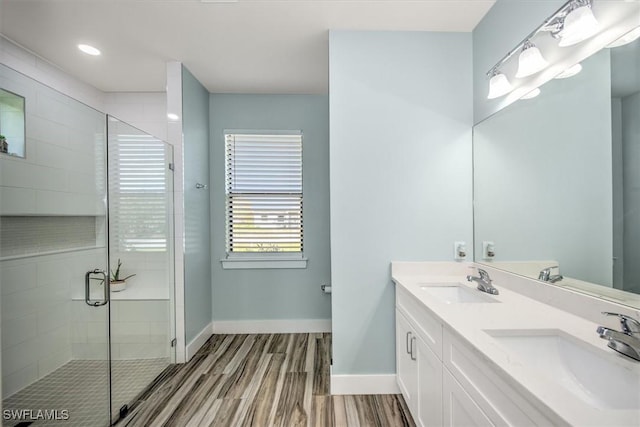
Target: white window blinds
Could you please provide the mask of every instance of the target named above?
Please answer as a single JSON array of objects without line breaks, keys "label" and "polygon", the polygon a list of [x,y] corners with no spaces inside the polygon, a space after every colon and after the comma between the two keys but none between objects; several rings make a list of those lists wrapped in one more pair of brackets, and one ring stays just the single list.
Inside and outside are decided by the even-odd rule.
[{"label": "white window blinds", "polygon": [[229,133],[225,135],[226,147],[226,203],[227,225],[227,253],[263,253],[282,252],[302,254],[303,250],[302,134],[251,134]]},{"label": "white window blinds", "polygon": [[166,251],[169,231],[167,215],[170,204],[167,171],[170,154],[164,142],[147,135],[133,135],[119,134],[110,141],[109,152],[109,225],[110,243],[113,250],[126,251]]}]

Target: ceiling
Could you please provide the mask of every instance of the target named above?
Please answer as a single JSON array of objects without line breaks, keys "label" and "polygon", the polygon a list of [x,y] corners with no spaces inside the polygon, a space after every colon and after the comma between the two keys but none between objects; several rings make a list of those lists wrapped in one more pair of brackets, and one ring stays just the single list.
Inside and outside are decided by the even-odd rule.
[{"label": "ceiling", "polygon": [[[452,31],[457,32],[470,32],[496,1],[480,0],[457,1],[405,0],[162,0],[0,0],[0,32],[17,43],[43,57],[69,73],[103,91],[165,91],[166,61],[180,61],[213,93],[328,93],[328,30]],[[80,52],[76,47],[80,43],[90,44],[102,50],[102,56],[92,57]]]}]

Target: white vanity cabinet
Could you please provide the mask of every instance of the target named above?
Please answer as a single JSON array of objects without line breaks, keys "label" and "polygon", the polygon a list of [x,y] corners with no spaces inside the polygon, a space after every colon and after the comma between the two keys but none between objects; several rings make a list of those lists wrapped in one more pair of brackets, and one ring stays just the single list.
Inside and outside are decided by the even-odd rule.
[{"label": "white vanity cabinet", "polygon": [[396,356],[397,382],[414,420],[418,426],[485,426],[490,425],[515,426],[568,425],[561,418],[538,407],[524,389],[509,384],[496,372],[498,368],[487,361],[469,344],[446,327],[422,303],[399,287],[396,290]]},{"label": "white vanity cabinet", "polygon": [[[397,382],[414,420],[418,426],[442,426],[442,362],[431,348],[437,344],[440,348],[439,354],[442,346],[441,337],[442,326],[432,318],[430,323],[431,333],[427,334],[417,320],[429,315],[421,310],[416,311],[409,296],[398,294],[396,314],[396,354]],[[436,342],[433,336],[440,337]]]},{"label": "white vanity cabinet", "polygon": [[405,401],[412,413],[415,413],[415,403],[417,400],[418,388],[418,368],[417,361],[412,355],[412,346],[417,347],[414,343],[416,336],[414,328],[400,311],[396,309],[396,360],[397,382]]},{"label": "white vanity cabinet", "polygon": [[494,424],[473,399],[463,388],[450,372],[445,368],[443,371],[443,421],[442,425],[446,427],[454,427],[463,426],[467,427],[484,426],[490,426]]},{"label": "white vanity cabinet", "polygon": [[526,391],[509,384],[497,374],[495,367],[481,357],[478,352],[447,328],[443,330],[443,367],[445,378],[443,383],[444,405],[444,426],[475,425],[535,426],[563,426],[568,424],[556,415],[535,406],[533,396],[525,396]]}]

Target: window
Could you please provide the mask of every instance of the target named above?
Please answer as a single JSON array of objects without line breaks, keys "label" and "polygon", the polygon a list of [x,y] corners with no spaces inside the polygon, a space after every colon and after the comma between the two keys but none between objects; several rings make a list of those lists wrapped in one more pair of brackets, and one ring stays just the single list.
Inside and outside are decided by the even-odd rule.
[{"label": "window", "polygon": [[302,258],[303,250],[303,211],[302,174],[302,135],[298,132],[294,134],[282,132],[277,134],[225,133],[226,157],[226,238],[228,260],[237,255],[243,258],[260,256],[273,259],[273,257]]},{"label": "window", "polygon": [[110,188],[109,196],[110,212],[109,219],[111,246],[114,250],[126,252],[151,252],[166,251],[169,231],[167,215],[170,204],[170,195],[166,177],[170,154],[164,142],[147,135],[129,134],[118,133],[110,142],[109,151],[109,172]]}]

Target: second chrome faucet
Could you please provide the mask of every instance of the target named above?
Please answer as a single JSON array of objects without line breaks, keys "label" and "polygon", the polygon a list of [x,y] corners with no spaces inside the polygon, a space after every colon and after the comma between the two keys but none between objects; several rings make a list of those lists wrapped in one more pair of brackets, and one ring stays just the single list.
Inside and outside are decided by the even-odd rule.
[{"label": "second chrome faucet", "polygon": [[492,285],[492,280],[487,272],[481,268],[477,268],[479,275],[479,277],[474,276],[470,275],[467,276],[467,281],[473,281],[477,283],[477,289],[484,292],[494,295],[498,295],[499,291]]},{"label": "second chrome faucet", "polygon": [[558,269],[559,271],[559,266],[551,266],[546,268],[545,268],[540,271],[538,279],[546,282],[555,283],[562,280],[563,276],[560,274],[551,275],[551,270],[554,269]]},{"label": "second chrome faucet", "polygon": [[597,332],[601,338],[608,340],[608,347],[637,361],[640,361],[640,322],[633,318],[623,314],[606,312],[601,313],[608,316],[616,316],[620,319],[621,331],[619,331],[602,326],[597,327]]}]

